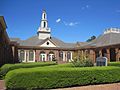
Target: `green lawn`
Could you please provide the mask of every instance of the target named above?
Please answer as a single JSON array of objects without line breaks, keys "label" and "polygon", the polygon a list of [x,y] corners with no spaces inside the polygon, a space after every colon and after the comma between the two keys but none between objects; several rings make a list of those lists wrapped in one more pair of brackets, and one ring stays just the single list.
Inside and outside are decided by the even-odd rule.
[{"label": "green lawn", "polygon": [[74,67],[71,63],[55,65],[47,65],[43,67],[37,67],[27,68],[23,68],[12,70],[7,73],[5,77],[6,87],[9,89],[23,90],[26,89],[30,90],[37,89],[47,89],[63,87],[67,87],[85,85],[99,84],[103,83],[107,83],[120,82],[120,64],[119,62],[117,63],[110,63],[109,66],[101,67]]}]

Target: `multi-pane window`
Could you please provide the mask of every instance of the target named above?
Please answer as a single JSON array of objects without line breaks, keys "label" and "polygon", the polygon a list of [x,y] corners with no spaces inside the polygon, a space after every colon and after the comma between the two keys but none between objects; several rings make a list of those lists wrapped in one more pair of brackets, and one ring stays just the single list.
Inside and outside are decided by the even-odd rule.
[{"label": "multi-pane window", "polygon": [[55,59],[54,52],[50,51],[52,52],[49,52],[49,58],[48,56],[49,60],[50,61],[54,61]]},{"label": "multi-pane window", "polygon": [[40,51],[40,61],[46,61],[46,54],[43,50],[41,53]]},{"label": "multi-pane window", "polygon": [[34,59],[34,54],[33,50],[30,50],[29,53],[29,61],[33,61]]},{"label": "multi-pane window", "polygon": [[61,50],[59,53],[59,57],[63,60],[63,52]]},{"label": "multi-pane window", "polygon": [[25,54],[24,50],[21,50],[20,53],[20,60],[23,61],[25,60]]}]

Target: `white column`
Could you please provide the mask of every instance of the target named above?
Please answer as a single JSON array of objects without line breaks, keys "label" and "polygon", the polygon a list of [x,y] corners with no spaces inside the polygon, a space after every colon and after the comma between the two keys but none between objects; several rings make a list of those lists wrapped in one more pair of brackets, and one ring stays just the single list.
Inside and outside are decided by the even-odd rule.
[{"label": "white column", "polygon": [[71,61],[72,59],[72,52],[70,52],[71,54]]},{"label": "white column", "polygon": [[29,51],[27,51],[27,61],[25,62],[29,62]]},{"label": "white column", "polygon": [[27,57],[26,54],[26,50],[24,50],[24,61],[22,62],[27,62],[26,57]]},{"label": "white column", "polygon": [[63,61],[65,61],[65,52],[63,50]]},{"label": "white column", "polygon": [[33,62],[35,62],[35,52],[34,50],[34,55]]}]

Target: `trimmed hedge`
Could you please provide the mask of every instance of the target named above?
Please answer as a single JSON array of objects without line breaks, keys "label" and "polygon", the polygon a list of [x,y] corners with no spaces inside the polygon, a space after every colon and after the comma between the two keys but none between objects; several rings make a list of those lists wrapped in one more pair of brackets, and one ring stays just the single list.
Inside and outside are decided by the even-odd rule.
[{"label": "trimmed hedge", "polygon": [[3,65],[0,69],[0,79],[3,79],[6,74],[10,71],[16,69],[23,68],[27,68],[40,67],[45,66],[56,65],[56,63],[54,62],[37,62],[33,63],[25,63],[11,64],[7,64]]},{"label": "trimmed hedge", "polygon": [[58,65],[58,69],[57,66],[57,65],[53,66],[52,66],[40,68],[30,68],[26,70],[27,69],[18,69],[8,72],[5,78],[6,85],[7,89],[22,90],[27,90],[44,89],[49,89],[53,88],[66,87],[82,85],[88,85],[95,84],[108,83],[119,82],[120,80],[120,68],[118,67],[109,66],[107,67],[86,67],[82,68],[68,67],[62,67]]},{"label": "trimmed hedge", "polygon": [[109,61],[108,66],[119,66],[120,68],[120,62],[110,62]]}]

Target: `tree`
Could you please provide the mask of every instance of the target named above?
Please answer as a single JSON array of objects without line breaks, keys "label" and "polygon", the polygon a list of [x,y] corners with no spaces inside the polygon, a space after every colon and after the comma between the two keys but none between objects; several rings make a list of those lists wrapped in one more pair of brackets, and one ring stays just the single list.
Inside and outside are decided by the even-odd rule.
[{"label": "tree", "polygon": [[92,41],[92,40],[96,39],[96,35],[95,37],[94,35],[90,37],[87,41],[88,42]]}]

